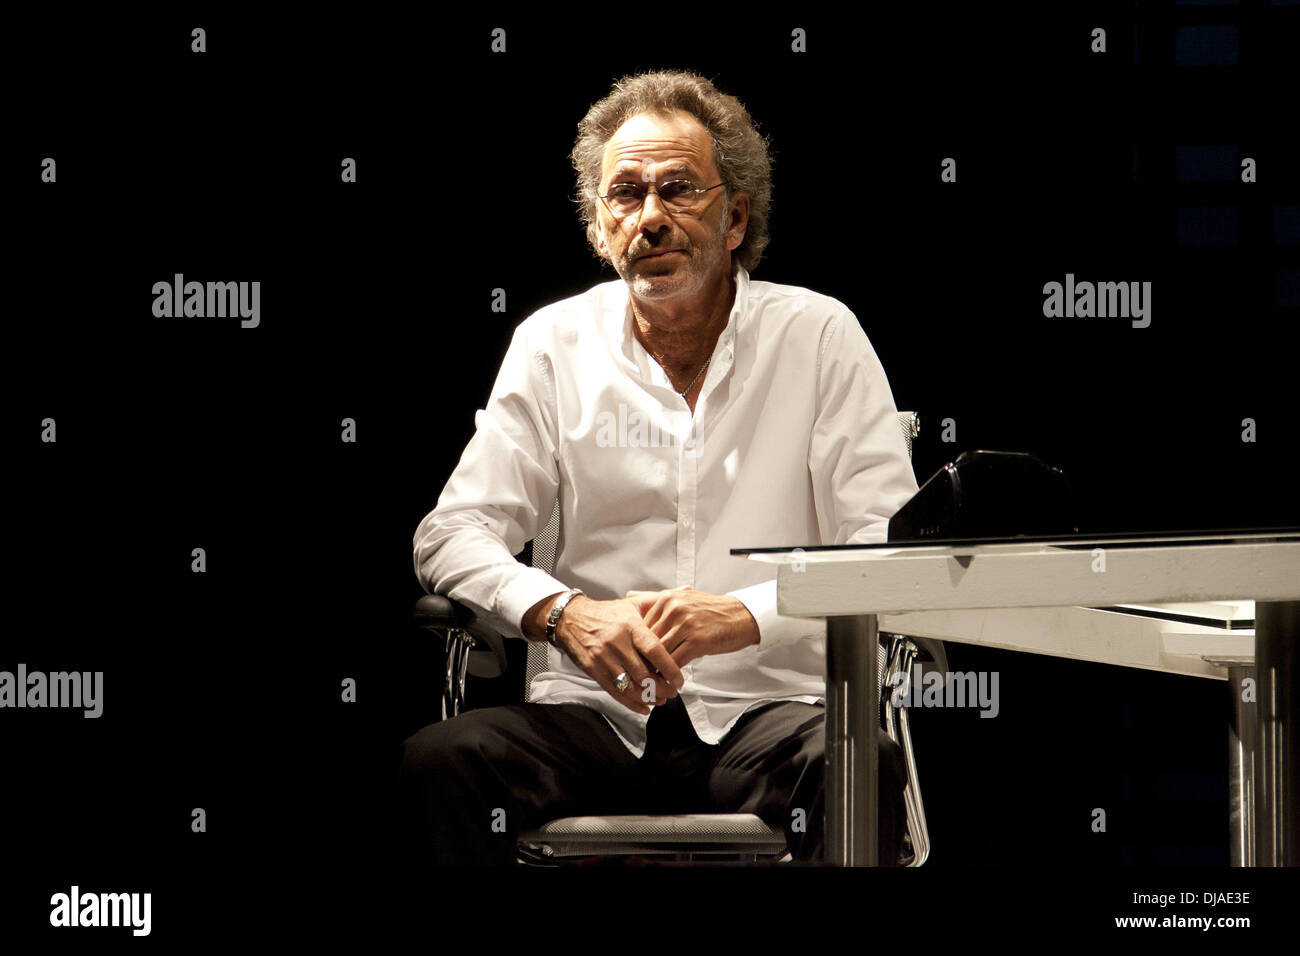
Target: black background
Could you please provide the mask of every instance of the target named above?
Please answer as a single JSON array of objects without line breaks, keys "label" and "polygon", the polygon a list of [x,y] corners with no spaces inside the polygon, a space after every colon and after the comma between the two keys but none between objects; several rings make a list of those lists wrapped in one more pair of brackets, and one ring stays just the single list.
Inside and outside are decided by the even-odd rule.
[{"label": "black background", "polygon": [[[56,710],[4,710],[0,923],[20,934],[48,930],[49,896],[77,883],[88,891],[152,890],[155,940],[239,939],[253,924],[328,939],[395,926],[394,894],[412,885],[392,869],[389,802],[400,740],[438,717],[440,643],[412,626],[411,536],[458,460],[515,325],[540,306],[616,277],[589,253],[573,204],[569,154],[577,122],[618,76],[658,67],[695,69],[744,102],[774,145],[772,242],[753,279],[805,286],[840,298],[859,318],[888,373],[898,407],[919,412],[918,480],[968,448],[1028,450],[1065,469],[1085,505],[1084,532],[1300,525],[1295,481],[1300,162],[1293,127],[1300,8],[1244,2],[1233,5],[1048,4],[954,13],[923,6],[862,12],[536,8],[529,13],[299,12],[282,18],[176,6],[164,14],[58,15],[7,23],[6,338],[9,623],[0,646],[0,669],[105,671],[103,718]],[[1001,715],[920,710],[912,723],[934,850],[915,875],[729,874],[738,893],[792,901],[780,924],[797,931],[836,893],[942,893],[947,905],[1008,932],[1046,919],[1072,931],[1108,925],[1133,891],[1265,887],[1252,916],[1282,897],[1272,874],[1224,874],[1227,861],[1226,684],[949,643],[950,668],[1001,672]],[[151,286],[179,272],[199,281],[262,281],[262,324],[153,318]],[[1070,272],[1079,280],[1152,281],[1152,324],[1043,318],[1041,286]],[[482,916],[548,877],[566,900],[581,876],[502,874],[421,885],[416,911],[432,933],[467,907]],[[711,880],[677,871],[605,874],[600,918],[673,890],[679,913],[706,925],[726,894]],[[1197,23],[1238,25],[1237,65],[1199,68],[1175,63],[1174,28]],[[1258,161],[1259,182],[1179,180],[1177,146],[1230,146]],[[1235,207],[1235,243],[1192,244],[1178,230],[1180,208]],[[508,676],[469,684],[474,707],[522,699],[522,645]],[[124,930],[75,930],[79,946],[130,938]],[[1108,28],[1109,53],[1089,54],[1091,27]],[[939,183],[939,161],[957,157],[958,183]],[[43,157],[58,160],[58,184],[39,182]],[[357,159],[358,183],[339,182],[342,157]],[[192,27],[206,28],[208,53],[190,53]],[[807,30],[808,53],[790,53],[792,28]],[[207,810],[208,833],[190,832],[192,808]],[[489,52],[495,26],[507,29],[507,53]],[[206,548],[207,573],[190,572],[192,548]],[[341,419],[356,419],[358,442],[340,442]],[[44,418],[57,420],[58,443],[39,441]],[[1096,806],[1108,809],[1107,833],[1088,827]],[[341,681],[357,680],[357,703],[340,702]],[[507,313],[490,310],[495,287],[507,290]],[[1258,424],[1257,443],[1239,439],[1245,417]],[[941,442],[939,421],[952,417],[957,441]],[[996,881],[971,875],[984,866],[1008,868]]]}]

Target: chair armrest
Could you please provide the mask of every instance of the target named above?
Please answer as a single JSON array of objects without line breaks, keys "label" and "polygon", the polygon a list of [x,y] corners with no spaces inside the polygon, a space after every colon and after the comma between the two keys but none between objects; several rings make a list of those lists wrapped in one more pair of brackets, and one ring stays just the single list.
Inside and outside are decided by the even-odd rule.
[{"label": "chair armrest", "polygon": [[943,680],[947,680],[948,664],[943,642],[937,639],[910,636],[907,638],[914,643],[920,652],[916,659],[916,664],[920,666],[922,677],[931,672],[937,672]]},{"label": "chair armrest", "polygon": [[470,674],[477,677],[492,678],[498,676],[506,670],[507,660],[503,636],[476,617],[469,608],[442,595],[426,594],[419,598],[414,606],[413,619],[418,626],[436,630],[460,630],[469,634],[474,640],[470,647],[467,669]]},{"label": "chair armrest", "polygon": [[434,594],[426,594],[417,600],[414,611],[414,619],[418,626],[440,628],[465,628],[473,618],[473,614],[468,608],[442,595]]}]

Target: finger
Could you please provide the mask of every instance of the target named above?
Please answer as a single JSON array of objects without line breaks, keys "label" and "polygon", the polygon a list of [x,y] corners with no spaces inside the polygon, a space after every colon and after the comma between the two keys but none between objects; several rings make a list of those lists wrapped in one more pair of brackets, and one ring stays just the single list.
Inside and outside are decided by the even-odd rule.
[{"label": "finger", "polygon": [[660,637],[660,644],[677,660],[675,652],[686,640],[687,636],[685,624],[679,623],[671,626]]},{"label": "finger", "polygon": [[633,642],[639,652],[651,667],[655,668],[675,689],[679,690],[684,685],[685,679],[678,664],[658,636],[643,624],[633,627]]},{"label": "finger", "polygon": [[655,609],[663,599],[663,591],[656,591],[640,598],[632,598],[637,606],[637,614],[641,615],[642,624],[654,631],[653,621],[659,616]]},{"label": "finger", "polygon": [[677,696],[677,690],[661,676],[656,674],[652,674],[638,681],[634,681],[629,687],[625,694],[633,699],[643,707],[652,707],[661,706]]},{"label": "finger", "polygon": [[684,640],[673,649],[671,656],[675,663],[680,667],[684,667],[697,657],[700,656],[696,651],[694,642]]},{"label": "finger", "polygon": [[[612,642],[608,647],[610,653],[606,661],[611,673],[610,683],[617,698],[631,708],[642,714],[649,714],[649,708],[675,695],[675,690],[657,675],[635,647],[630,635],[625,635],[623,639]],[[627,674],[629,685],[621,692],[617,689],[617,678],[619,674]]]},{"label": "finger", "polygon": [[636,606],[639,613],[644,614],[645,610],[656,600],[658,592],[642,591],[635,590],[626,592],[625,599],[631,600]]},{"label": "finger", "polygon": [[[636,713],[647,716],[651,711],[650,707],[640,700],[640,685],[622,665],[598,665],[597,672],[592,675],[606,692],[619,703]],[[616,684],[617,674],[626,672],[630,683],[625,690],[619,691]]]},{"label": "finger", "polygon": [[644,625],[657,635],[662,636],[658,627],[667,611],[668,592],[657,592],[653,603],[641,609]]},{"label": "finger", "polygon": [[625,592],[625,598],[654,600],[668,592],[664,589],[656,590],[635,589]]},{"label": "finger", "polygon": [[[649,714],[650,710],[640,702],[639,694],[633,692],[640,687],[630,669],[623,662],[624,655],[615,641],[603,645],[596,654],[578,645],[579,654],[573,657],[575,663],[612,698],[634,712],[643,715]],[[616,684],[618,674],[627,672],[628,686],[620,691]]]},{"label": "finger", "polygon": [[624,670],[632,681],[641,703],[659,704],[676,696],[677,692],[665,677],[657,672],[638,647],[635,638],[630,636],[627,647],[617,647],[624,655],[625,664]]},{"label": "finger", "polygon": [[680,667],[684,667],[696,658],[701,656],[699,641],[691,640],[691,629],[687,626],[687,622],[681,622],[672,626],[660,639],[663,646],[670,654],[674,662]]}]

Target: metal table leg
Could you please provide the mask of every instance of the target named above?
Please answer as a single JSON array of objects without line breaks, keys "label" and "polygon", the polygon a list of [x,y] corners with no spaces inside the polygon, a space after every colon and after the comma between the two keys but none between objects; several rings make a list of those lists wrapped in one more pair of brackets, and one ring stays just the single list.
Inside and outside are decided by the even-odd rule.
[{"label": "metal table leg", "polygon": [[1256,709],[1258,721],[1255,744],[1255,861],[1258,866],[1300,866],[1300,750],[1296,736],[1300,731],[1300,640],[1300,602],[1256,602],[1255,633],[1255,663],[1258,680]]},{"label": "metal table leg", "polygon": [[879,678],[877,656],[877,619],[875,615],[828,617],[826,646],[825,847],[826,863],[842,866],[876,866],[878,858],[878,794]]},{"label": "metal table leg", "polygon": [[1245,680],[1256,678],[1254,663],[1241,661],[1227,666],[1228,688],[1232,706],[1229,730],[1229,795],[1230,825],[1230,865],[1236,867],[1255,866],[1255,833],[1254,766],[1257,731],[1257,713],[1254,704],[1242,701]]}]

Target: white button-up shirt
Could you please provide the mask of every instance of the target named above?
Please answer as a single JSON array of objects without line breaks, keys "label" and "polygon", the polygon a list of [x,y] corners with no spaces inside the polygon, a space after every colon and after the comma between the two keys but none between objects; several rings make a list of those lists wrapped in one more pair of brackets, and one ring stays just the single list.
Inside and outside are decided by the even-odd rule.
[{"label": "white button-up shirt", "polygon": [[[629,589],[656,590],[682,587],[737,597],[759,625],[760,643],[735,652],[698,658],[683,668],[682,701],[700,741],[716,745],[746,710],[772,700],[825,701],[825,621],[778,616],[774,566],[730,555],[731,548],[884,542],[889,518],[918,490],[886,375],[856,316],[837,299],[800,287],[752,280],[737,264],[735,304],[714,348],[694,413],[634,335],[627,283],[619,278],[545,307],[518,324],[485,409],[477,411],[475,432],[435,506],[414,534],[414,567],[424,589],[460,601],[508,637],[522,638],[522,617],[538,601],[574,586],[599,600],[622,598]],[[529,700],[546,703],[579,702],[600,712],[634,755],[643,756],[648,719],[616,701],[563,653],[548,644],[548,668],[533,679]],[[553,573],[525,566],[512,557],[547,524],[558,496],[562,524]]]}]

